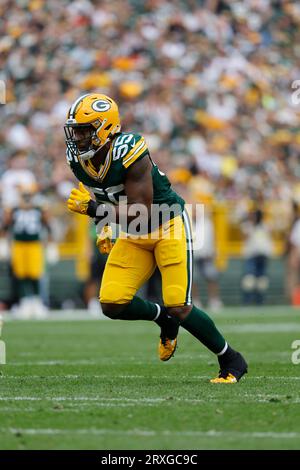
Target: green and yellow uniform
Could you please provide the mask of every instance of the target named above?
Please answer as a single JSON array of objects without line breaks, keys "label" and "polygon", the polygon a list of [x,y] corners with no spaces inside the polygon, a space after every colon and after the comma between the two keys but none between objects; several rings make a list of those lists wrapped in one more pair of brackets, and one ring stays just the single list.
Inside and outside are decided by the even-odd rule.
[{"label": "green and yellow uniform", "polygon": [[[109,202],[113,204],[118,204],[120,197],[125,196],[124,187],[127,169],[136,162],[150,153],[143,137],[137,134],[121,133],[117,133],[98,174],[89,161],[85,162],[80,162],[67,151],[67,159],[73,172],[77,179],[92,190],[98,202]],[[184,201],[176,192],[172,190],[171,185],[166,175],[160,171],[153,161],[152,164],[153,198],[153,204],[167,204],[170,206],[177,203],[183,211],[184,205]]]},{"label": "green and yellow uniform", "polygon": [[[230,349],[210,318],[194,305],[190,309],[182,306],[191,305],[192,260],[191,231],[183,200],[173,191],[167,177],[159,171],[156,165],[152,162],[153,205],[162,204],[166,206],[165,213],[160,220],[151,207],[151,221],[157,223],[144,228],[139,234],[135,233],[131,223],[125,225],[127,236],[119,238],[111,250],[106,265],[100,291],[100,298],[104,314],[112,319],[155,321],[161,328],[159,348],[159,356],[162,361],[168,361],[175,352],[179,324],[216,354],[220,355],[220,376],[213,382],[235,383],[247,370],[247,365],[241,355]],[[133,195],[141,185],[135,184],[136,172],[126,177],[127,170],[142,158],[148,158],[149,152],[143,137],[137,134],[120,132],[121,125],[117,103],[109,96],[97,93],[87,93],[76,100],[70,108],[64,128],[67,148],[67,159],[75,175],[80,182],[79,188],[73,188],[67,203],[68,209],[73,212],[95,216],[97,204],[91,201],[89,192],[84,188],[84,184],[93,191],[98,202],[110,202],[116,205],[123,203],[121,196],[126,196],[125,187],[130,193],[132,183]],[[178,308],[161,309],[159,305],[139,298],[135,294],[138,289],[151,275],[156,265],[161,270],[163,298],[165,306]],[[110,148],[100,168],[92,166],[98,150],[109,144]],[[101,248],[107,248],[104,243],[109,236],[108,226],[97,239]],[[123,306],[116,309],[114,304],[120,304]],[[131,202],[128,212],[134,207]],[[144,200],[138,196],[136,200]],[[121,217],[123,211],[119,210]]]},{"label": "green and yellow uniform", "polygon": [[12,212],[12,219],[10,228],[12,239],[12,267],[14,275],[19,279],[23,279],[27,278],[37,280],[42,276],[44,269],[44,264],[43,247],[41,239],[43,226],[42,217],[42,210],[38,207],[32,207],[30,208],[15,208]]},{"label": "green and yellow uniform", "polygon": [[[192,263],[191,230],[189,224],[188,217],[184,210],[184,201],[172,188],[167,176],[159,170],[156,164],[152,161],[153,205],[165,205],[166,215],[161,216],[165,224],[152,227],[151,235],[145,236],[130,236],[118,239],[108,258],[102,281],[100,293],[100,301],[106,303],[125,303],[130,302],[138,289],[147,281],[158,265],[162,276],[163,299],[166,306],[191,305]],[[67,151],[67,160],[76,178],[89,188],[94,194],[98,203],[109,202],[117,206],[122,196],[126,196],[124,189],[127,170],[136,162],[150,154],[147,145],[142,135],[121,132],[116,134],[103,164],[98,172],[93,167],[89,160],[83,161],[73,156]],[[170,205],[175,210],[169,213]]]}]

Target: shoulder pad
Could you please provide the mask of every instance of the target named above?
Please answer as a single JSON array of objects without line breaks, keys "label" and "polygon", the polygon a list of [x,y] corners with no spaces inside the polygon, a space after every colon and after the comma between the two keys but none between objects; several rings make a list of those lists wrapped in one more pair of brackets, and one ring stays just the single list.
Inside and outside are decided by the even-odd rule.
[{"label": "shoulder pad", "polygon": [[148,148],[146,143],[144,137],[138,134],[123,133],[114,140],[114,142],[112,151],[113,159],[114,160],[122,159],[122,164],[126,169],[135,162],[146,154],[148,153]]}]

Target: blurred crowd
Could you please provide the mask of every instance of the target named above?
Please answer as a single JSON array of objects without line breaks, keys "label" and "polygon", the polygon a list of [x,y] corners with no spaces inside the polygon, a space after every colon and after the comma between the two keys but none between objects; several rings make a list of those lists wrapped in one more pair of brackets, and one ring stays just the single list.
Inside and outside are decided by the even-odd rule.
[{"label": "blurred crowd", "polygon": [[2,0],[0,4],[0,79],[6,84],[6,104],[0,107],[0,188],[4,205],[13,205],[15,180],[35,180],[49,201],[65,200],[74,181],[65,159],[63,126],[69,106],[81,94],[94,90],[110,95],[119,103],[123,129],[144,134],[153,158],[189,201],[231,201],[236,205],[232,216],[237,221],[244,218],[250,200],[276,204],[274,224],[285,230],[292,222],[292,201],[300,202],[300,137],[299,128],[300,106],[291,96],[296,93],[291,84],[300,77],[300,3],[291,1],[251,0],[236,1],[222,0],[50,0]]},{"label": "blurred crowd", "polygon": [[240,200],[244,197],[287,200],[300,198],[299,165],[300,136],[297,132],[300,107],[292,104],[292,82],[300,77],[299,63],[300,53],[300,6],[296,2],[261,0],[228,1],[218,0],[145,0],[74,0],[2,0],[0,6],[0,79],[6,82],[6,105],[1,107],[0,154],[1,173],[11,165],[11,158],[17,150],[26,154],[26,167],[31,168],[42,189],[65,197],[72,177],[65,163],[63,125],[68,108],[80,93],[97,90],[113,96],[120,105],[123,128],[145,134],[154,159],[166,170],[183,167],[199,179],[199,191],[210,192],[218,199]]}]

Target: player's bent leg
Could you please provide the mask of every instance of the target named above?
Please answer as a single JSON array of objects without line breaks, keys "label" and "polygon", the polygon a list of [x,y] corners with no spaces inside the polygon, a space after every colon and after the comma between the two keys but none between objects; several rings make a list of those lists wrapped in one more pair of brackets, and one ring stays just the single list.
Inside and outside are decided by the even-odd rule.
[{"label": "player's bent leg", "polygon": [[241,354],[234,350],[229,346],[211,318],[202,310],[193,305],[190,312],[181,323],[181,326],[188,331],[210,350],[217,355],[220,368],[219,374],[217,378],[211,380],[212,383],[237,383],[246,372],[248,367],[245,360]]},{"label": "player's bent leg", "polygon": [[127,239],[118,239],[111,252],[107,260],[102,279],[100,291],[100,301],[104,304],[126,304],[131,302],[137,291],[152,274],[155,268],[155,261],[153,253],[136,244]]},{"label": "player's bent leg", "polygon": [[[192,305],[191,293],[192,275],[192,263],[191,230],[187,216],[184,212],[182,220],[183,228],[181,232],[181,237],[175,237],[169,240],[165,239],[159,242],[155,252],[157,261],[162,277],[163,296],[164,302],[168,309],[168,312],[180,320],[180,325],[188,331],[201,342],[211,351],[218,356],[220,368],[219,376],[215,381],[221,383],[233,383],[238,381],[247,371],[247,364],[240,354],[230,348],[210,317],[203,311]],[[160,351],[163,349],[160,342]],[[179,230],[176,234],[180,234]]]},{"label": "player's bent leg", "polygon": [[100,300],[103,312],[107,316],[112,319],[135,320],[154,320],[158,312],[158,307],[153,303],[145,301],[135,296],[135,294],[139,288],[151,275],[155,268],[155,261],[152,253],[133,243],[125,239],[118,239],[109,256],[103,274],[100,292]]},{"label": "player's bent leg", "polygon": [[173,356],[176,349],[177,342],[177,338],[180,322],[174,315],[168,313],[168,309],[157,304],[147,301],[135,296],[130,303],[123,304],[101,303],[103,313],[108,317],[115,320],[143,320],[154,321],[161,329],[159,348],[159,356],[162,361],[167,361]]},{"label": "player's bent leg", "polygon": [[218,359],[220,367],[219,375],[215,378],[210,380],[211,383],[221,383],[228,384],[237,383],[248,370],[248,366],[243,356],[238,352],[234,350],[228,345],[226,350],[224,354],[218,355]]},{"label": "player's bent leg", "polygon": [[128,304],[121,304],[105,303],[101,303],[101,306],[103,314],[109,318],[114,320],[117,319],[122,319],[122,314],[123,310],[127,307]]},{"label": "player's bent leg", "polygon": [[181,322],[181,326],[189,332],[195,337],[211,351],[215,354],[221,353],[224,349],[226,345],[226,341],[216,327],[212,319],[202,310],[193,305],[189,312]]},{"label": "player's bent leg", "polygon": [[184,305],[182,306],[177,306],[167,307],[167,310],[169,314],[177,318],[180,322],[184,321],[187,316],[188,316],[192,309],[192,306],[190,305]]},{"label": "player's bent leg", "polygon": [[173,357],[177,347],[177,337],[179,329],[180,323],[191,310],[191,306],[175,306],[173,307],[165,307],[166,311],[166,317],[169,321],[161,322],[161,332],[158,350],[160,360],[167,361]]},{"label": "player's bent leg", "polygon": [[142,299],[136,296],[135,295],[131,302],[127,302],[122,304],[111,303],[107,303],[101,302],[102,312],[103,310],[104,315],[112,319],[127,320],[142,320],[155,321],[160,309],[159,305]]},{"label": "player's bent leg", "polygon": [[190,235],[185,228],[184,220],[181,216],[177,216],[169,222],[169,227],[157,244],[155,250],[155,255],[158,266],[161,273],[163,300],[169,317],[173,319],[173,327],[171,324],[161,327],[161,334],[159,344],[159,356],[161,360],[166,361],[173,356],[177,346],[177,336],[180,323],[190,311],[192,280],[192,255]]},{"label": "player's bent leg", "polygon": [[154,321],[161,329],[167,327],[172,330],[174,323],[176,324],[176,333],[178,330],[177,321],[167,313],[165,308],[154,303],[147,301],[134,295],[139,288],[152,274],[156,266],[155,260],[152,251],[146,250],[140,246],[127,240],[118,239],[109,256],[103,275],[100,292],[100,300],[103,312],[106,316],[113,319],[128,320],[143,320]]},{"label": "player's bent leg", "polygon": [[245,373],[247,373],[248,366],[245,360],[241,354],[233,349],[229,346],[211,318],[203,311],[193,305],[193,306],[190,312],[181,323],[181,326],[187,330],[211,351],[217,355],[220,368],[218,377],[211,380],[211,383],[237,383]]}]

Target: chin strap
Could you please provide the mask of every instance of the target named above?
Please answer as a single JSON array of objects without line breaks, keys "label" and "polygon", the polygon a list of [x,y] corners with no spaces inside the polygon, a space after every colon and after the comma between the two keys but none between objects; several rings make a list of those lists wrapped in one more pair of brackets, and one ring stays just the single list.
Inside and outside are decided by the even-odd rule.
[{"label": "chin strap", "polygon": [[82,153],[79,154],[80,158],[85,161],[90,159],[93,158],[96,152],[96,150],[89,150],[89,151]]},{"label": "chin strap", "polygon": [[108,137],[103,145],[102,145],[98,147],[94,150],[92,149],[88,151],[78,155],[84,161],[88,160],[94,157],[96,153],[100,150],[109,142],[110,142],[111,138],[109,137]]}]

